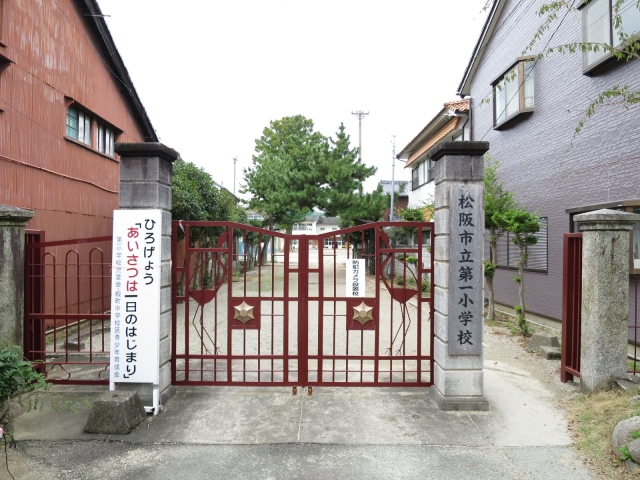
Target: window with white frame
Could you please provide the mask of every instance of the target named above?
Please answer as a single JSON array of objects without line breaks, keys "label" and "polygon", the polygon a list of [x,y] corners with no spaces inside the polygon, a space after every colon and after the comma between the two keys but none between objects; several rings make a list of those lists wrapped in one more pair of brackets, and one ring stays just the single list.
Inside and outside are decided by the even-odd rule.
[{"label": "window with white frame", "polygon": [[110,156],[114,156],[114,134],[112,129],[103,124],[98,123],[97,132],[97,150],[100,152]]},{"label": "window with white frame", "polygon": [[115,132],[113,128],[101,121],[96,119],[90,114],[84,110],[79,108],[76,104],[72,104],[67,108],[66,123],[66,136],[74,140],[82,143],[90,147],[99,152],[112,157],[114,156]]},{"label": "window with white frame", "polygon": [[604,49],[602,45],[617,47],[624,45],[640,33],[640,8],[637,0],[592,0],[583,3],[582,14],[582,22],[583,42],[591,44],[590,51],[583,51],[583,67],[585,72],[593,69],[612,57],[611,53]]},{"label": "window with white frame", "polygon": [[433,180],[433,171],[432,166],[433,162],[429,159],[424,161],[412,169],[412,182],[411,189],[415,190],[421,186]]},{"label": "window with white frame", "polygon": [[522,113],[533,112],[534,108],[534,69],[537,59],[520,59],[504,74],[493,83],[494,128],[498,128],[507,122]]},{"label": "window with white frame", "polygon": [[85,144],[91,146],[91,117],[86,113],[80,110],[72,104],[67,111],[66,132],[67,136]]}]

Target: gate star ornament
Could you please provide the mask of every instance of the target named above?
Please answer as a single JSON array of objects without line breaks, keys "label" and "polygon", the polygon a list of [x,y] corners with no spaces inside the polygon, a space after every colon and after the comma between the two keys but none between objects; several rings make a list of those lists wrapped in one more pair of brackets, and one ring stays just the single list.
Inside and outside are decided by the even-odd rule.
[{"label": "gate star ornament", "polygon": [[240,321],[244,325],[250,320],[254,320],[254,306],[249,305],[244,301],[240,305],[234,306],[235,314],[234,319]]},{"label": "gate star ornament", "polygon": [[374,309],[363,302],[359,306],[353,307],[354,313],[353,320],[357,321],[364,326],[368,322],[373,320],[372,311]]}]

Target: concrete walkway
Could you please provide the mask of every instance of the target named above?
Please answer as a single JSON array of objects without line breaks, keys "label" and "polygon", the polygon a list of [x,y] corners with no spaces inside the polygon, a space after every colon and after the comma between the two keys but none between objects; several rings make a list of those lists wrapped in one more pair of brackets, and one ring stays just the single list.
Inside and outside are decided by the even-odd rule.
[{"label": "concrete walkway", "polygon": [[[18,449],[9,451],[9,466],[16,479],[92,478],[179,479],[221,478],[228,479],[322,479],[326,478],[347,479],[586,479],[594,478],[571,448],[566,422],[561,411],[554,406],[555,394],[548,381],[540,380],[517,360],[510,362],[501,343],[510,339],[488,333],[485,352],[485,392],[490,404],[490,412],[448,413],[440,412],[425,389],[315,388],[312,396],[301,392],[295,397],[288,388],[219,387],[179,388],[160,415],[151,418],[128,436],[87,435],[82,432],[89,410],[72,413],[33,412],[16,417],[11,423],[18,442]],[[101,392],[76,390],[67,394],[94,400]],[[0,469],[0,479],[9,478],[6,470]]]}]

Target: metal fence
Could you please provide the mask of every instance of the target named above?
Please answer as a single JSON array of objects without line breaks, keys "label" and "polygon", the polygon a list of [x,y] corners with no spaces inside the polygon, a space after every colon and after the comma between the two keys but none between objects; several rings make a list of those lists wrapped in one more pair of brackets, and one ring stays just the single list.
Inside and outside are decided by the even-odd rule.
[{"label": "metal fence", "polygon": [[25,354],[28,359],[38,362],[38,368],[51,383],[86,384],[108,384],[111,271],[111,258],[112,238],[108,236],[49,242],[44,242],[44,232],[27,231],[26,240],[25,263],[25,313],[24,336]]}]

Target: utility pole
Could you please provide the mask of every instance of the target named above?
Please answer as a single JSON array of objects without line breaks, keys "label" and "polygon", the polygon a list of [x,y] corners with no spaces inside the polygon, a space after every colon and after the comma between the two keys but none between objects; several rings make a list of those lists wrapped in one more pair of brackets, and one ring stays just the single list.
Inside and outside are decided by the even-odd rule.
[{"label": "utility pole", "polygon": [[391,199],[390,206],[389,221],[393,221],[394,200],[395,188],[394,178],[395,162],[396,153],[395,152],[395,135],[391,135],[391,142],[393,146],[392,155],[392,170],[391,193]]},{"label": "utility pole", "polygon": [[233,191],[234,197],[236,194],[236,164],[238,160],[237,156],[233,158],[234,166],[234,176]]},{"label": "utility pole", "polygon": [[361,110],[357,110],[359,111],[352,111],[351,114],[357,116],[359,121],[359,147],[360,163],[362,160],[362,153],[361,134],[361,122],[364,117],[364,116],[369,115],[369,111],[365,112]]}]

